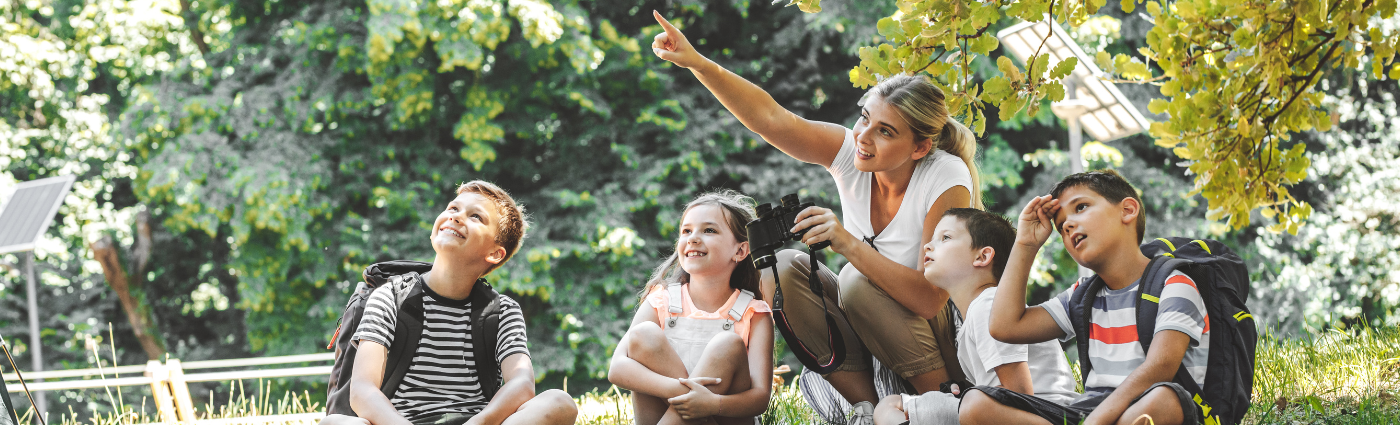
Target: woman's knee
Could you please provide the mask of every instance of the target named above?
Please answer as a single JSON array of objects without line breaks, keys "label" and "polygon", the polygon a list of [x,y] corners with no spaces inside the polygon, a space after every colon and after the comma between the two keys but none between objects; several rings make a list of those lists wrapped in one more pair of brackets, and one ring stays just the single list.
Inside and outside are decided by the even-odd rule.
[{"label": "woman's knee", "polygon": [[794,283],[798,280],[805,282],[805,277],[810,272],[809,255],[800,251],[793,249],[785,249],[779,251],[775,254],[777,261],[777,271],[782,282]]},{"label": "woman's knee", "polygon": [[888,298],[883,291],[870,282],[864,274],[847,264],[839,276],[840,284],[840,298],[843,308],[868,305],[873,301],[882,297]]}]

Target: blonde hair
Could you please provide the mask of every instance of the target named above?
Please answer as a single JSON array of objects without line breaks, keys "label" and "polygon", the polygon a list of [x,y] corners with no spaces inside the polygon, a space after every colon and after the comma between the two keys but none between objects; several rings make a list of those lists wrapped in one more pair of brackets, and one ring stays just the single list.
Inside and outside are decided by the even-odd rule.
[{"label": "blonde hair", "polygon": [[[702,194],[688,203],[682,211],[682,221],[685,213],[696,206],[709,205],[720,207],[729,229],[740,243],[750,241],[746,225],[756,217],[752,199],[738,192],[731,190],[721,190]],[[640,296],[644,299],[654,286],[663,286],[672,282],[689,283],[690,275],[679,264],[679,251],[674,253],[655,268],[647,284],[643,286]],[[748,256],[737,264],[730,278],[730,288],[748,290],[754,293],[757,298],[761,299],[760,283],[760,273],[754,266]]]},{"label": "blonde hair", "polygon": [[959,157],[967,166],[971,175],[972,186],[970,190],[973,207],[984,210],[979,173],[975,160],[978,146],[975,136],[969,128],[950,116],[946,106],[944,93],[924,75],[897,74],[884,80],[867,92],[861,99],[862,106],[872,95],[876,95],[892,106],[908,124],[917,141],[925,139],[933,141],[935,148]]}]

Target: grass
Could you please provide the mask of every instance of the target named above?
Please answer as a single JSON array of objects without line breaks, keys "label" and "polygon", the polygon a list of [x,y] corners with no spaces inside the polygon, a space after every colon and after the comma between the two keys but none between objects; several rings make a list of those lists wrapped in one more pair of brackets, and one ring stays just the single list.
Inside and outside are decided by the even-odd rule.
[{"label": "grass", "polygon": [[[1400,327],[1374,328],[1363,327],[1352,329],[1333,329],[1307,338],[1281,339],[1266,335],[1260,339],[1257,351],[1253,403],[1243,422],[1247,425],[1324,424],[1335,425],[1400,424]],[[581,415],[578,425],[619,425],[631,423],[631,407],[624,394],[612,389],[605,393],[591,393],[580,397]],[[762,420],[763,424],[802,424],[815,423],[816,416],[803,400],[795,385],[784,385],[776,391]]]},{"label": "grass", "polygon": [[[1253,404],[1243,423],[1247,425],[1321,424],[1352,425],[1400,423],[1400,327],[1360,328],[1328,330],[1306,338],[1282,339],[1266,336],[1260,339],[1257,353]],[[260,382],[256,391],[245,392],[241,383],[232,383],[236,388],[222,404],[210,399],[199,410],[200,419],[228,419],[227,425],[241,425],[249,422],[237,419],[255,416],[320,412],[325,409],[308,394],[284,393],[279,397],[273,397],[270,383],[265,386]],[[579,425],[618,425],[631,423],[632,409],[628,395],[616,388],[582,394],[576,400],[580,407]],[[121,393],[107,392],[106,400],[114,411],[81,418],[69,413],[49,421],[64,425],[106,425],[152,423],[160,421],[144,399],[137,406],[121,403]],[[808,424],[816,418],[794,383],[777,386],[769,410],[761,417],[763,424]]]},{"label": "grass", "polygon": [[[241,381],[231,381],[234,390],[230,391],[228,399],[218,405],[212,397],[202,406],[196,406],[196,417],[200,420],[227,420],[229,425],[236,425],[249,422],[238,419],[259,416],[283,415],[324,412],[324,407],[306,392],[299,394],[285,391],[280,398],[272,396],[272,385],[270,381],[259,380],[256,392],[251,394],[245,390]],[[70,412],[61,415],[56,422],[50,419],[51,423],[66,425],[105,425],[152,424],[162,421],[157,412],[147,408],[150,403],[143,397],[139,406],[121,404],[111,399],[113,411],[94,414],[86,418]],[[266,422],[266,424],[314,424],[316,420],[298,420],[281,422]],[[18,423],[30,423],[25,416]]]}]

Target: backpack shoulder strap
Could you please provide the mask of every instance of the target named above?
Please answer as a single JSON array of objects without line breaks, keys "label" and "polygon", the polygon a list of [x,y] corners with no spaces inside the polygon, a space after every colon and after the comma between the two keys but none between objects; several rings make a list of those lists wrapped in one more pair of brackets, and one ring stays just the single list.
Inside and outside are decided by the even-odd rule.
[{"label": "backpack shoulder strap", "polygon": [[494,397],[501,384],[500,368],[496,358],[501,315],[502,314],[501,295],[491,287],[485,279],[481,278],[476,282],[470,295],[473,351],[477,375],[484,399],[488,402]]},{"label": "backpack shoulder strap", "polygon": [[1104,285],[1102,279],[1095,275],[1088,278],[1081,278],[1071,297],[1067,312],[1070,317],[1071,324],[1075,331],[1076,346],[1078,351],[1081,376],[1081,383],[1087,383],[1087,377],[1093,367],[1089,356],[1089,332],[1091,328],[1092,312],[1094,297]]},{"label": "backpack shoulder strap", "polygon": [[1156,321],[1160,308],[1160,298],[1165,286],[1165,280],[1176,270],[1189,264],[1189,260],[1172,258],[1165,254],[1154,257],[1144,271],[1138,289],[1138,296],[1136,300],[1137,312],[1136,327],[1140,343],[1144,353],[1149,352],[1151,343],[1155,333]]},{"label": "backpack shoulder strap", "polygon": [[420,285],[421,279],[417,272],[410,272],[392,278],[387,289],[392,291],[397,305],[394,334],[394,340],[389,348],[386,360],[384,377],[380,388],[387,398],[392,399],[407,372],[422,336],[423,322],[423,308],[422,297],[424,293]]},{"label": "backpack shoulder strap", "polygon": [[[1193,264],[1190,260],[1171,258],[1167,255],[1163,255],[1154,258],[1144,273],[1144,280],[1140,285],[1140,295],[1137,300],[1137,327],[1139,340],[1144,353],[1148,353],[1155,334],[1157,316],[1160,311],[1160,298],[1165,286],[1165,280],[1178,270],[1186,271]],[[1190,394],[1201,394],[1201,390],[1187,370],[1184,363],[1179,368],[1172,381],[1183,386]],[[1196,282],[1196,287],[1201,291],[1201,297],[1205,299],[1205,288],[1208,288],[1207,282]]]}]

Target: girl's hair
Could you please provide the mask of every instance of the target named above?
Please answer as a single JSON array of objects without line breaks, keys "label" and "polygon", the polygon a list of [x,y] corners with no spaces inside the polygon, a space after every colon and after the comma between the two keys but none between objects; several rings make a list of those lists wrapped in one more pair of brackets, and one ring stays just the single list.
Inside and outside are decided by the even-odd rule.
[{"label": "girl's hair", "polygon": [[935,148],[952,154],[962,159],[969,169],[972,182],[970,193],[975,208],[984,209],[981,194],[979,173],[975,161],[978,146],[974,134],[964,125],[950,116],[946,106],[944,93],[923,75],[898,74],[884,80],[867,92],[861,99],[862,106],[874,94],[894,107],[901,117],[907,122],[917,141],[927,139],[933,141]]},{"label": "girl's hair", "polygon": [[[682,212],[682,220],[685,213],[696,206],[709,205],[720,207],[728,227],[738,242],[747,242],[749,238],[746,225],[755,218],[752,199],[733,190],[721,190],[700,195],[686,205]],[[640,296],[644,299],[654,286],[663,286],[673,282],[689,283],[690,275],[679,264],[679,252],[674,252],[655,269],[647,284],[643,287]],[[737,264],[730,278],[730,288],[746,290],[754,292],[756,299],[762,299],[760,288],[760,273],[746,257]]]}]

